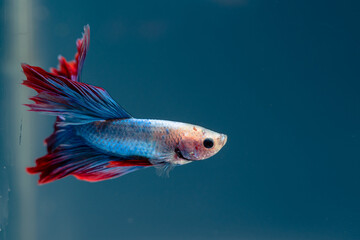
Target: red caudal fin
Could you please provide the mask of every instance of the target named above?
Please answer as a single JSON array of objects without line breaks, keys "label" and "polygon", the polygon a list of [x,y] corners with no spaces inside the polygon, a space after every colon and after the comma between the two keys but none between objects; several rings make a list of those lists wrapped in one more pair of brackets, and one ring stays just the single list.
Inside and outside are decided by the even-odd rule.
[{"label": "red caudal fin", "polygon": [[48,183],[65,177],[71,174],[81,180],[93,182],[105,180],[118,177],[143,168],[145,166],[132,166],[128,165],[123,167],[113,166],[108,162],[115,161],[121,161],[121,158],[107,155],[87,145],[81,137],[74,136],[65,144],[63,144],[58,147],[52,152],[36,160],[36,166],[27,168],[28,173],[33,174],[40,174],[39,183],[40,184]]},{"label": "red caudal fin", "polygon": [[64,57],[60,55],[58,58],[59,62],[58,68],[51,68],[51,72],[56,75],[60,76],[76,81],[80,81],[81,73],[85,58],[89,47],[90,39],[90,28],[87,24],[84,28],[84,32],[81,39],[76,40],[77,51],[75,55],[75,59],[71,61],[67,61]]}]

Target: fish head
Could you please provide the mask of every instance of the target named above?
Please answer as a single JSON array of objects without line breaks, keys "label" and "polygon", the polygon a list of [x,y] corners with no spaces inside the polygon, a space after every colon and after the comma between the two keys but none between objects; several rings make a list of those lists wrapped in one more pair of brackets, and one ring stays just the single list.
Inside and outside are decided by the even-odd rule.
[{"label": "fish head", "polygon": [[226,144],[227,138],[226,134],[221,134],[198,126],[192,125],[186,128],[180,138],[177,148],[175,150],[179,158],[192,161],[199,160],[203,160],[208,158],[214,155]]}]

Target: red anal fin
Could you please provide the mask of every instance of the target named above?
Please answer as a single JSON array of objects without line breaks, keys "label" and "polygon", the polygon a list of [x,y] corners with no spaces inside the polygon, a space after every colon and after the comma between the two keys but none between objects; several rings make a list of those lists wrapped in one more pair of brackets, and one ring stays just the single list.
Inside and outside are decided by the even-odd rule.
[{"label": "red anal fin", "polygon": [[108,166],[106,167],[122,167],[139,166],[152,166],[152,165],[147,158],[142,158],[144,159],[136,159],[126,160],[114,161],[110,161]]}]

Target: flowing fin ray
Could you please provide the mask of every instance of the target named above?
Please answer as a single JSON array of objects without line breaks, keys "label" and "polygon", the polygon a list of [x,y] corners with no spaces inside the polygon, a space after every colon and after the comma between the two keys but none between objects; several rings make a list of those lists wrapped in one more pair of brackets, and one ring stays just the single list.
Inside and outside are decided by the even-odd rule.
[{"label": "flowing fin ray", "polygon": [[[81,137],[73,136],[66,144],[62,144],[59,146],[52,152],[36,160],[36,166],[27,168],[27,171],[32,174],[36,174],[40,173],[39,184],[42,184],[63,178],[69,175],[73,175],[81,180],[93,182],[105,180],[118,177],[143,168],[147,166],[131,165],[131,160],[124,158],[118,157],[105,154],[87,145]],[[128,163],[121,167],[116,165],[114,166],[110,163],[114,161],[119,162],[124,161]]]},{"label": "flowing fin ray", "polygon": [[41,68],[22,64],[23,70],[28,80],[24,80],[23,85],[27,86],[35,90],[39,93],[30,99],[36,103],[32,104],[28,104],[32,111],[36,111],[57,116],[62,116],[66,121],[60,121],[59,124],[81,124],[99,120],[131,118],[131,115],[116,103],[104,89],[83,83],[70,80],[64,77],[54,75],[47,72]]},{"label": "flowing fin ray", "polygon": [[90,28],[87,24],[84,28],[84,32],[81,39],[77,39],[76,43],[77,49],[77,51],[75,55],[74,60],[70,61],[67,61],[63,56],[59,56],[58,58],[59,64],[58,63],[58,68],[52,68],[50,69],[52,73],[58,76],[61,76],[71,80],[80,82],[81,80],[81,75],[82,69],[85,59],[89,47],[90,39]]}]

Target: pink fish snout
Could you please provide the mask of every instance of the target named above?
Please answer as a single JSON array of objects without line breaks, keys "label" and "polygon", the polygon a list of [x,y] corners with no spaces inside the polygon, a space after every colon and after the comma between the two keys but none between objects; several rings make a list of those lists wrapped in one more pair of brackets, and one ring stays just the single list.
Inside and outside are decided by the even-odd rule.
[{"label": "pink fish snout", "polygon": [[223,146],[226,144],[227,140],[227,135],[223,134],[221,134],[220,138],[220,142],[222,145]]}]

